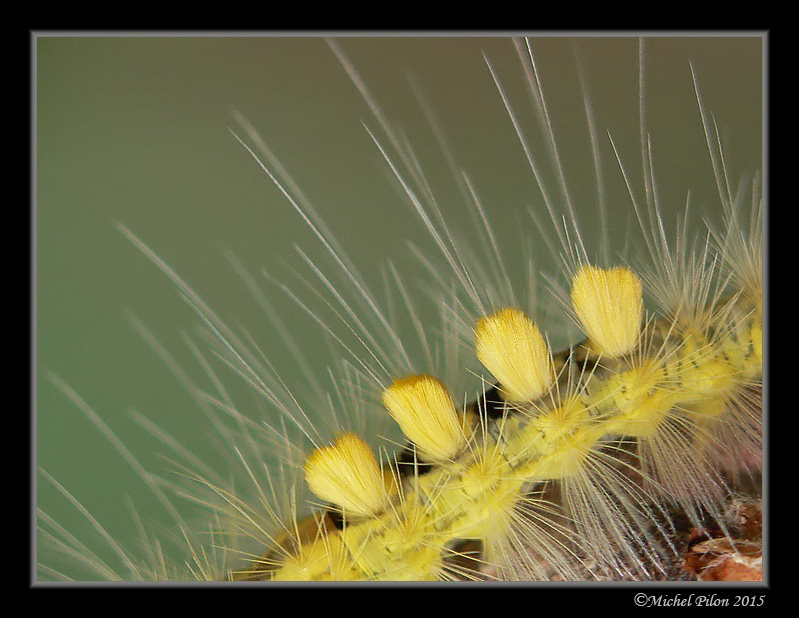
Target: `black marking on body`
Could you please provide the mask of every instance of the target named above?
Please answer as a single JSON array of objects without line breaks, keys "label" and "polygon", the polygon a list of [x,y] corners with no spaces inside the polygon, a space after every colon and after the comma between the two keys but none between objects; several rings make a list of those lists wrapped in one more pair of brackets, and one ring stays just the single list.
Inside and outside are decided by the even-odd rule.
[{"label": "black marking on body", "polygon": [[336,510],[329,510],[326,514],[330,521],[334,526],[338,530],[343,530],[347,523],[342,513]]},{"label": "black marking on body", "polygon": [[473,406],[477,409],[479,401],[482,400],[482,406],[480,406],[486,418],[494,420],[502,418],[510,409],[506,406],[497,386],[495,385],[485,391],[478,401],[472,403],[469,407]]},{"label": "black marking on body", "polygon": [[408,444],[399,454],[396,459],[397,463],[397,467],[400,477],[416,476],[420,476],[431,471],[434,467],[432,463],[425,462],[420,460],[418,452],[412,444]]}]

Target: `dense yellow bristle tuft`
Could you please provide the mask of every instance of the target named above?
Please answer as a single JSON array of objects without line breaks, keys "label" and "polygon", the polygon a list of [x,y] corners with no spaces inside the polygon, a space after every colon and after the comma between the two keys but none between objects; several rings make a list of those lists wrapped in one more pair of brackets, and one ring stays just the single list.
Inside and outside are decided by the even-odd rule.
[{"label": "dense yellow bristle tuft", "polygon": [[382,394],[382,400],[386,408],[399,425],[403,432],[420,450],[424,456],[438,461],[451,459],[465,447],[467,439],[462,415],[458,413],[446,388],[439,380],[427,375],[416,375],[395,380]]},{"label": "dense yellow bristle tuft", "polygon": [[475,327],[475,344],[477,357],[498,381],[504,398],[510,402],[530,401],[539,398],[549,387],[553,380],[548,347],[538,328],[524,312],[515,308],[506,308],[479,319]]},{"label": "dense yellow bristle tuft", "polygon": [[605,269],[584,264],[572,278],[571,298],[574,309],[584,331],[591,341],[603,355],[613,358],[625,355],[635,348],[639,338],[643,313],[642,288],[639,278],[629,269],[622,267]]},{"label": "dense yellow bristle tuft", "polygon": [[348,514],[359,516],[372,516],[382,511],[388,505],[388,496],[382,472],[369,446],[354,433],[344,433],[338,437],[333,445],[314,449],[307,458],[304,467],[305,478],[310,488],[319,498],[333,503],[342,508]]}]

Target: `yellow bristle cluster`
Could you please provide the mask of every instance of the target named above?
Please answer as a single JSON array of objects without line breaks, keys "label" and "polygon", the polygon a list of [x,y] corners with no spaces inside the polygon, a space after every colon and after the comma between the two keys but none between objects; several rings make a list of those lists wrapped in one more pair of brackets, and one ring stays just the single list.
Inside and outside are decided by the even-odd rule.
[{"label": "yellow bristle cluster", "polygon": [[515,308],[506,308],[479,319],[475,327],[475,344],[477,357],[499,382],[503,397],[510,402],[521,402],[537,399],[549,388],[553,380],[548,347],[538,328],[524,312]]},{"label": "yellow bristle cluster", "polygon": [[382,401],[389,413],[400,426],[403,432],[419,449],[426,458],[438,461],[451,459],[465,447],[467,439],[462,415],[458,413],[446,388],[439,380],[427,375],[416,375],[396,380],[382,393]]},{"label": "yellow bristle cluster", "polygon": [[351,433],[341,434],[333,445],[314,449],[307,458],[304,467],[305,477],[309,487],[319,498],[334,503],[346,513],[357,516],[371,516],[383,510],[388,505],[388,496],[382,472],[369,446],[355,434]]},{"label": "yellow bristle cluster", "polygon": [[583,265],[572,278],[571,298],[574,310],[584,331],[591,341],[604,356],[612,358],[623,356],[635,348],[639,338],[643,313],[642,288],[639,278],[629,269],[622,267],[604,269],[589,265]]}]

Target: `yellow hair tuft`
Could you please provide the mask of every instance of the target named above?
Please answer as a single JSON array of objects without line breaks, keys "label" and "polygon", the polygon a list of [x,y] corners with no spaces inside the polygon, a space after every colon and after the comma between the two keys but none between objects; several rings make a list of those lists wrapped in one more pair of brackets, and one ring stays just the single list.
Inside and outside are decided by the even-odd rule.
[{"label": "yellow hair tuft", "polygon": [[638,343],[643,313],[642,288],[639,278],[629,269],[622,267],[605,269],[584,264],[572,278],[571,297],[574,309],[584,331],[591,341],[603,355],[612,358],[620,357],[632,351]]},{"label": "yellow hair tuft", "polygon": [[428,375],[416,375],[395,380],[382,394],[382,401],[389,413],[399,425],[405,435],[419,448],[423,455],[438,461],[451,459],[464,449],[467,440],[463,416],[458,413],[446,388],[440,381]]},{"label": "yellow hair tuft", "polygon": [[314,449],[307,458],[304,467],[305,478],[310,488],[319,498],[336,504],[346,513],[358,516],[373,516],[383,511],[388,504],[388,496],[382,472],[369,446],[354,433],[344,433],[339,436],[333,445]]},{"label": "yellow hair tuft", "polygon": [[503,397],[510,402],[521,402],[537,399],[549,389],[553,379],[548,347],[539,329],[523,311],[515,308],[506,308],[479,319],[475,327],[475,344],[477,357],[499,382]]}]

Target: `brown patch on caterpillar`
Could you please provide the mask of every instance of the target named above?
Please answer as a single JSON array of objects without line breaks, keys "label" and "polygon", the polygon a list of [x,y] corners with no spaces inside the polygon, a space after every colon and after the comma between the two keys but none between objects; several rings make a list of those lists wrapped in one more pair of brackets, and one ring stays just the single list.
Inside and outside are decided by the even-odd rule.
[{"label": "brown patch on caterpillar", "polygon": [[762,546],[758,543],[737,543],[733,548],[727,539],[714,539],[697,545],[696,554],[687,557],[685,569],[700,581],[762,581]]},{"label": "brown patch on caterpillar", "polygon": [[743,485],[745,490],[746,486],[759,481],[761,476],[763,448],[762,441],[762,381],[761,383],[745,385],[727,404],[726,422],[720,424],[717,436],[723,447],[713,451],[718,466],[734,485]]},{"label": "brown patch on caterpillar", "polygon": [[737,540],[733,542],[726,538],[714,538],[695,544],[685,558],[683,569],[698,581],[762,581],[762,546],[760,542],[744,541]]},{"label": "brown patch on caterpillar", "polygon": [[704,531],[689,529],[682,567],[683,572],[697,581],[762,581],[762,503],[760,499],[737,495],[732,497],[727,514],[728,518],[727,524],[731,527],[731,536],[726,536],[716,525]]}]

